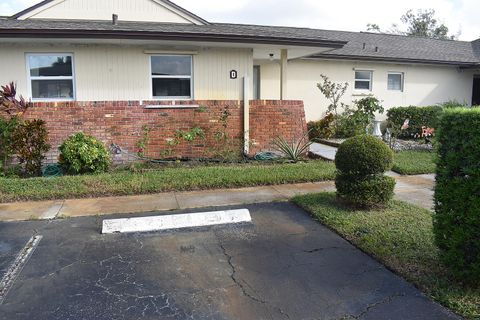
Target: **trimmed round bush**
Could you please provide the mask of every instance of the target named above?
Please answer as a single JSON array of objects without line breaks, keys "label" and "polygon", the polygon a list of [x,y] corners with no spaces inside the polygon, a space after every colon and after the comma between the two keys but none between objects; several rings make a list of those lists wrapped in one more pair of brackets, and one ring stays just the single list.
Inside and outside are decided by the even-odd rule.
[{"label": "trimmed round bush", "polygon": [[335,162],[337,169],[337,173],[335,181],[337,190],[337,196],[341,199],[355,207],[362,208],[382,207],[393,198],[395,183],[394,179],[383,175],[385,171],[390,169],[393,164],[393,153],[386,144],[379,139],[375,137],[367,135],[360,135],[347,140],[339,147],[336,155]]},{"label": "trimmed round bush", "polygon": [[373,136],[367,135],[360,135],[349,139],[342,143],[338,149],[335,160],[335,163],[338,170],[345,174],[361,176],[385,173],[383,172],[390,170],[393,165],[393,153],[387,145],[379,139]]},{"label": "trimmed round bush", "polygon": [[435,194],[434,232],[436,243],[440,249],[440,255],[444,263],[459,280],[470,285],[480,286],[480,108],[464,109],[447,109],[441,120],[437,138],[439,142]]},{"label": "trimmed round bush", "polygon": [[335,181],[337,192],[337,196],[355,207],[364,208],[369,208],[381,206],[388,202],[393,198],[395,185],[396,184],[395,179],[387,176],[379,175],[372,175],[364,178],[360,178],[346,174],[338,174]]},{"label": "trimmed round bush", "polygon": [[92,136],[81,133],[76,133],[65,140],[59,148],[60,152],[59,162],[66,172],[73,174],[99,173],[107,171],[111,163],[110,155],[104,144],[99,140]]}]

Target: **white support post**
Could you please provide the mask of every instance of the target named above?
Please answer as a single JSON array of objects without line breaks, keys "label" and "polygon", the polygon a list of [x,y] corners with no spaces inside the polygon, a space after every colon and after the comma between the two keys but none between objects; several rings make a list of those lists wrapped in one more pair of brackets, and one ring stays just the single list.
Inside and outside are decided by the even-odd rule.
[{"label": "white support post", "polygon": [[250,107],[249,103],[250,99],[249,97],[250,87],[250,81],[248,75],[245,75],[244,79],[244,86],[243,84],[244,90],[243,94],[244,110],[244,154],[247,155],[249,154],[250,139],[249,132]]},{"label": "white support post", "polygon": [[281,101],[286,99],[287,89],[287,74],[288,54],[288,50],[286,49],[282,49],[281,52],[280,71],[281,71],[280,80],[280,97]]}]

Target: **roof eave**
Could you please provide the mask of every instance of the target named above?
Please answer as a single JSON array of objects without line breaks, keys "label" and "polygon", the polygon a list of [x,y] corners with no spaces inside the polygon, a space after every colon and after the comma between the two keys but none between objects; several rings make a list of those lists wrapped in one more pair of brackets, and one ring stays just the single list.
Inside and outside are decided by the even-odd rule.
[{"label": "roof eave", "polygon": [[41,7],[55,0],[45,0],[43,1],[25,9],[9,17],[12,19],[17,19],[24,15]]},{"label": "roof eave", "polygon": [[403,63],[424,64],[441,65],[445,65],[461,67],[477,67],[480,65],[480,61],[476,62],[454,61],[441,60],[425,59],[397,58],[393,57],[378,57],[366,56],[346,55],[324,54],[317,54],[306,58],[309,59],[322,59],[355,60],[369,61],[380,62],[394,62]]},{"label": "roof eave", "polygon": [[164,0],[167,4],[171,6],[189,16],[205,24],[206,25],[210,25],[211,23],[197,15],[191,12],[176,4],[169,0]]},{"label": "roof eave", "polygon": [[47,39],[51,38],[58,39],[127,39],[150,40],[168,40],[191,41],[220,42],[267,44],[283,45],[317,47],[325,47],[338,49],[343,47],[348,42],[323,39],[308,39],[262,36],[228,35],[196,33],[170,32],[125,31],[111,30],[106,31],[102,30],[72,30],[38,29],[34,30],[18,29],[0,29],[0,38],[43,38]]}]

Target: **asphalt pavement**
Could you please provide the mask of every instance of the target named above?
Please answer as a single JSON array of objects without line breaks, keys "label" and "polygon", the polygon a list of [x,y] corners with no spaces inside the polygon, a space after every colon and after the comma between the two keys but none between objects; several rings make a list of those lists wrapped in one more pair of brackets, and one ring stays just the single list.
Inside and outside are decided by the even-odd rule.
[{"label": "asphalt pavement", "polygon": [[[10,320],[21,319],[51,320],[96,319],[337,319],[436,319],[459,319],[451,312],[427,298],[411,285],[328,229],[316,222],[303,210],[288,202],[279,202],[220,208],[249,208],[254,223],[144,234],[100,234],[102,217],[86,217],[47,221],[7,222],[0,223],[0,277],[3,277],[32,235],[42,235],[42,239],[14,282],[0,307],[0,319]],[[192,211],[212,211],[211,207]],[[138,216],[142,214],[116,216]]]}]

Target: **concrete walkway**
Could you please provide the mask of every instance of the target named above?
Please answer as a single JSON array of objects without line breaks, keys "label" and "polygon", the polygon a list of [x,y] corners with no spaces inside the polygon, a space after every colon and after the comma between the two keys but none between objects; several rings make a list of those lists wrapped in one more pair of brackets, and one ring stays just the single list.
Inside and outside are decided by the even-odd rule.
[{"label": "concrete walkway", "polygon": [[396,193],[395,197],[400,200],[422,207],[426,209],[433,210],[434,205],[433,202],[435,179],[435,174],[428,174],[412,176],[403,176],[393,172],[386,173],[395,178],[397,182],[395,192]]},{"label": "concrete walkway", "polygon": [[184,192],[172,192],[147,195],[76,199],[10,203],[0,204],[0,221],[15,221],[75,217],[144,212],[176,210],[217,206],[237,205],[281,201],[287,201],[296,195],[334,190],[334,182],[320,182],[316,183],[308,183],[233,189],[224,189]]},{"label": "concrete walkway", "polygon": [[326,160],[333,161],[335,160],[335,157],[337,152],[337,148],[323,144],[317,143],[313,143],[310,147],[310,152],[319,157]]},{"label": "concrete walkway", "polygon": [[[308,183],[255,187],[249,188],[163,193],[147,195],[95,198],[12,203],[0,204],[0,221],[45,220],[59,218],[145,212],[200,208],[205,207],[238,205],[269,202],[286,201],[297,195],[335,190],[334,182],[326,182]],[[396,198],[428,209],[432,209],[432,203],[434,180],[434,175],[408,176],[402,176],[392,173],[388,173],[397,179]]]}]

